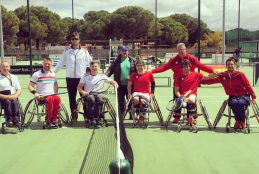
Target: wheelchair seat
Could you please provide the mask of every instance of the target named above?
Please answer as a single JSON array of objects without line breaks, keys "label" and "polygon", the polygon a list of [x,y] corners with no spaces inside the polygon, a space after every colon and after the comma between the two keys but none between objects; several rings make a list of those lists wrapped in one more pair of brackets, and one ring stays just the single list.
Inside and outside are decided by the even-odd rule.
[{"label": "wheelchair seat", "polygon": [[[43,116],[45,117],[44,120],[46,120],[46,111],[45,101],[41,100],[37,100],[33,98],[27,104],[25,108],[23,117],[22,118],[23,123],[24,121],[24,126],[27,127],[30,125],[36,115],[37,117],[37,121],[42,123],[41,118]],[[65,107],[63,103],[61,101],[60,103],[60,107],[57,118],[58,125],[61,129],[62,125],[62,123],[68,124],[69,122],[69,117]],[[47,122],[43,121],[43,129],[47,128],[46,127],[46,123]]]}]

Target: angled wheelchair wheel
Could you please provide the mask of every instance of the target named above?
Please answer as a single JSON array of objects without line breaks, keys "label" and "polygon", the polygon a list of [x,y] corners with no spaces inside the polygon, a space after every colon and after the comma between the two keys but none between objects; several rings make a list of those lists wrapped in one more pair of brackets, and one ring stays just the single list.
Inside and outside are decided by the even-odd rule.
[{"label": "angled wheelchair wheel", "polygon": [[209,129],[211,129],[213,126],[211,122],[211,120],[207,111],[204,104],[203,104],[202,100],[198,100],[198,102],[200,106],[202,113],[207,123]]},{"label": "angled wheelchair wheel", "polygon": [[132,105],[132,95],[128,100],[126,104],[126,107],[124,112],[122,116],[123,121],[124,120]]},{"label": "angled wheelchair wheel", "polygon": [[4,126],[1,128],[2,134],[6,134],[7,133],[5,129],[5,126]]},{"label": "angled wheelchair wheel", "polygon": [[253,102],[250,102],[252,109],[255,115],[254,115],[256,118],[259,124],[259,109],[257,103]]},{"label": "angled wheelchair wheel", "polygon": [[61,101],[60,103],[60,107],[59,111],[58,116],[62,121],[63,123],[68,124],[69,122],[69,117],[66,109],[63,103]]},{"label": "angled wheelchair wheel", "polygon": [[229,123],[227,123],[226,126],[226,132],[229,132],[230,128],[231,128]]},{"label": "angled wheelchair wheel", "polygon": [[21,119],[23,116],[24,115],[22,106],[20,100],[18,104],[19,106],[19,115]]},{"label": "angled wheelchair wheel", "polygon": [[213,127],[216,128],[216,127],[222,116],[225,110],[226,106],[228,102],[228,100],[225,100],[222,105],[214,121]]},{"label": "angled wheelchair wheel", "polygon": [[80,115],[80,109],[82,105],[83,99],[84,98],[79,98],[77,101],[75,106],[72,112],[70,125],[72,126],[75,121],[77,120],[78,116],[79,113]]},{"label": "angled wheelchair wheel", "polygon": [[104,113],[104,114],[108,112],[113,120],[114,123],[116,118],[116,113],[113,107],[108,99],[109,98],[104,97],[105,102],[103,106],[104,108],[103,107]]},{"label": "angled wheelchair wheel", "polygon": [[35,99],[31,99],[28,103],[25,108],[24,113],[21,119],[22,119],[24,126],[25,127],[29,126],[33,120],[34,116],[37,112],[37,104],[34,102],[36,102]]},{"label": "angled wheelchair wheel", "polygon": [[153,106],[154,109],[156,113],[158,118],[161,125],[162,127],[164,124],[164,122],[162,114],[156,99],[157,98],[151,97],[152,102]]}]

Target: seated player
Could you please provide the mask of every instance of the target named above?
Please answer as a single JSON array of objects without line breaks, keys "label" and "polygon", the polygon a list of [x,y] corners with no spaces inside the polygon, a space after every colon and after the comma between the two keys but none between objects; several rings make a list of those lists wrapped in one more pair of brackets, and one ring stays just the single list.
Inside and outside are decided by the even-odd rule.
[{"label": "seated player", "polygon": [[2,61],[1,63],[0,88],[0,100],[2,105],[4,109],[5,114],[7,117],[7,124],[10,125],[22,125],[21,121],[20,123],[19,112],[19,104],[17,99],[20,95],[21,93],[21,89],[17,76],[14,75],[9,73],[10,69],[10,66],[8,62],[6,61]]},{"label": "seated player", "polygon": [[[57,95],[52,95],[53,94],[58,93],[58,84],[56,78],[56,74],[50,70],[52,66],[52,62],[50,58],[45,58],[43,61],[43,69],[36,72],[32,75],[30,82],[28,86],[28,90],[33,94],[34,94],[35,99],[43,101],[46,103],[47,118],[46,121],[47,121],[46,128],[52,128],[56,129],[58,126],[57,121],[56,123],[58,113],[59,111],[61,98]],[[34,88],[34,87],[36,84],[36,92]],[[46,97],[40,98],[40,96],[46,96]],[[48,96],[46,95],[50,95],[52,96]]]},{"label": "seated player", "polygon": [[85,75],[81,78],[79,83],[77,87],[78,91],[84,96],[84,100],[87,105],[87,111],[91,120],[93,124],[99,124],[99,117],[101,113],[102,109],[102,106],[104,102],[103,95],[100,93],[90,93],[91,91],[94,87],[97,82],[103,79],[105,79],[104,83],[105,82],[109,83],[117,88],[118,88],[118,86],[117,82],[112,80],[105,75],[101,73],[98,72],[98,61],[92,61],[90,64],[90,68],[91,72],[84,74]]},{"label": "seated player", "polygon": [[[190,69],[192,65],[188,59],[184,59],[181,64],[181,69],[183,70],[183,74],[179,75],[175,80],[175,91],[174,89],[175,94],[178,98],[184,96],[190,89],[191,91],[190,95],[185,96],[188,98],[187,103],[187,114],[189,114],[189,117],[188,122],[186,126],[191,126],[192,123],[197,123],[196,118],[198,118],[194,116],[194,120],[191,115],[192,114],[197,114],[197,104],[196,106],[197,91],[198,85],[200,80],[210,79],[216,77],[218,73],[219,74],[222,72],[213,73],[205,75],[202,74],[197,72],[191,72]],[[173,123],[177,123],[179,121],[180,117],[181,116],[174,116],[175,118],[173,122]],[[181,113],[181,109],[175,111],[175,113]]]},{"label": "seated player", "polygon": [[214,79],[201,81],[201,84],[208,84],[221,83],[223,86],[226,94],[229,95],[229,103],[234,115],[235,115],[235,119],[236,121],[234,127],[236,129],[241,128],[239,129],[243,129],[246,127],[245,122],[245,117],[246,119],[245,112],[246,108],[249,101],[250,95],[249,97],[249,93],[252,97],[253,102],[256,102],[256,96],[251,86],[244,73],[239,71],[235,70],[236,65],[236,61],[232,58],[230,58],[226,60],[226,64],[227,70],[224,74],[219,75],[218,77]]},{"label": "seated player", "polygon": [[[140,104],[139,97],[139,95],[142,99],[141,100],[141,104],[145,104],[150,101],[150,94],[153,98],[154,97],[155,83],[154,77],[152,73],[144,70],[145,63],[144,62],[142,59],[139,59],[136,64],[136,66],[137,72],[134,73],[130,75],[130,76],[127,88],[128,92],[128,99],[132,94],[134,106],[138,104]],[[139,122],[143,123],[143,118],[140,118]],[[132,86],[134,82],[134,86],[133,93],[132,92]],[[151,84],[151,92],[150,89],[150,82]]]}]

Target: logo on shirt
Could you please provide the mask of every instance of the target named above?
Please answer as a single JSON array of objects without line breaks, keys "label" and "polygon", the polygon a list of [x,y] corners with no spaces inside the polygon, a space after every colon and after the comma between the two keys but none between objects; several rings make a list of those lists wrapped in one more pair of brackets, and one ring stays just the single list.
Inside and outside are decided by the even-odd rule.
[{"label": "logo on shirt", "polygon": [[79,54],[82,55],[82,52]]},{"label": "logo on shirt", "polygon": [[184,80],[184,78],[181,79]]},{"label": "logo on shirt", "polygon": [[135,77],[138,78],[138,76]]},{"label": "logo on shirt", "polygon": [[70,54],[72,54],[71,50],[69,53]]},{"label": "logo on shirt", "polygon": [[224,76],[223,79],[224,80],[226,80]]},{"label": "logo on shirt", "polygon": [[174,63],[177,64],[178,64],[178,62]]}]

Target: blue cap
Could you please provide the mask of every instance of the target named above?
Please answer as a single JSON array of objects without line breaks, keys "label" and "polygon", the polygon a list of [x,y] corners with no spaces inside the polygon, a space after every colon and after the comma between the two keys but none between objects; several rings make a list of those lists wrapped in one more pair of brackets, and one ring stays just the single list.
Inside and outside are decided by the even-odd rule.
[{"label": "blue cap", "polygon": [[126,46],[122,46],[121,49],[121,50],[125,50],[128,51],[130,49]]}]

